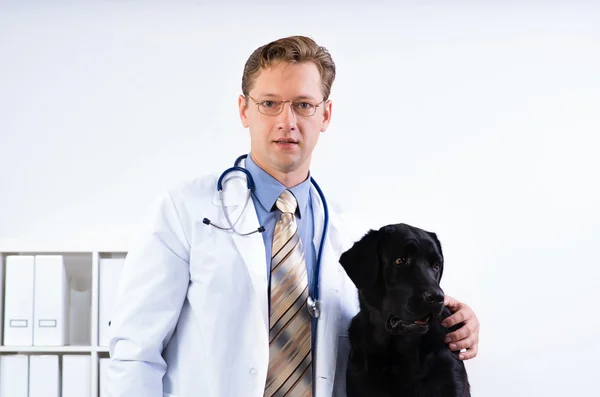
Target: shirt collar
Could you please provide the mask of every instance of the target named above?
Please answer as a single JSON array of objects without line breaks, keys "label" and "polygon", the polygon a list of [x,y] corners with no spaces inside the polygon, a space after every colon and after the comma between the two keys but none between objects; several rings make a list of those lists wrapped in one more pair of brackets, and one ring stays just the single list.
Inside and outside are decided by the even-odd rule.
[{"label": "shirt collar", "polygon": [[[245,167],[251,175],[254,181],[254,188],[253,193],[259,202],[266,211],[270,212],[275,206],[276,201],[286,188],[285,186],[261,168],[254,162],[249,154],[246,159],[245,163]],[[297,215],[300,219],[307,210],[310,196],[310,172],[308,178],[299,184],[289,189],[293,194],[298,202]]]}]

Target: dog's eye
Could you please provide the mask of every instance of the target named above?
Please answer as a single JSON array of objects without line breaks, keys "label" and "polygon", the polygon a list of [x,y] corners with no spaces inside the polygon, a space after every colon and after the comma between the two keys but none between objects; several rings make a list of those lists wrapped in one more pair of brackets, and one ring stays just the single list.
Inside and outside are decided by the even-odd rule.
[{"label": "dog's eye", "polygon": [[440,270],[441,265],[440,264],[439,262],[435,262],[433,265],[433,269],[436,271]]},{"label": "dog's eye", "polygon": [[397,259],[396,259],[395,263],[397,264],[395,265],[405,265],[409,263],[408,258],[404,257],[402,257]]}]

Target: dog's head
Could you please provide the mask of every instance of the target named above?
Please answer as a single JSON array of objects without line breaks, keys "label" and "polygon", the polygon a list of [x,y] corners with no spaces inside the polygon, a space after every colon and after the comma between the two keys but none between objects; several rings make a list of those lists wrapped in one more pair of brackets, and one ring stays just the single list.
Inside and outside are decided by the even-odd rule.
[{"label": "dog's head", "polygon": [[443,310],[444,294],[439,284],[442,276],[444,262],[441,245],[435,233],[430,232],[405,224],[386,225],[378,230],[371,230],[341,256],[339,261],[360,292],[361,300],[369,309],[371,321],[382,322],[386,330],[392,334],[423,334],[427,332],[431,321],[437,320]]}]

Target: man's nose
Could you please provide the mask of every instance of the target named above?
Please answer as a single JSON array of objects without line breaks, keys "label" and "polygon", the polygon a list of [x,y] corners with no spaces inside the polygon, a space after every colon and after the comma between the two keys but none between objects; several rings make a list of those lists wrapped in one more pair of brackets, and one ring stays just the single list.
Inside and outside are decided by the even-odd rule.
[{"label": "man's nose", "polygon": [[292,107],[292,103],[287,102],[282,104],[283,108],[281,112],[278,116],[279,120],[278,119],[279,129],[285,129],[294,130],[296,125],[297,120],[296,115]]}]

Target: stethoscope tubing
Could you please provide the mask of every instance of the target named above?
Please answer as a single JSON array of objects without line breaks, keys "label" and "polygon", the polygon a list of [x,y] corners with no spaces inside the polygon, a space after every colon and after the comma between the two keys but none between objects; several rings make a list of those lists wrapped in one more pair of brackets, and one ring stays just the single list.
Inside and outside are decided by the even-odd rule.
[{"label": "stethoscope tubing", "polygon": [[[310,176],[311,183],[315,188],[322,202],[324,211],[324,226],[322,235],[320,241],[317,259],[314,273],[312,294],[308,298],[307,303],[310,314],[317,319],[320,315],[319,292],[319,284],[320,270],[324,246],[327,235],[329,223],[329,212],[327,203],[324,194],[319,186],[312,176]],[[204,218],[203,223],[207,225],[211,225],[221,230],[228,231],[232,231],[241,236],[246,236],[258,232],[264,232],[264,228],[262,225],[256,230],[246,233],[239,233],[235,230],[235,226],[241,217],[232,224],[224,208],[223,191],[223,180],[227,174],[234,171],[238,171],[244,173],[247,180],[248,196],[246,200],[246,204],[242,212],[243,213],[250,198],[251,192],[254,187],[254,181],[249,171],[238,164],[247,157],[247,154],[243,154],[236,159],[233,167],[226,169],[219,177],[217,181],[217,188],[222,207],[230,227],[228,228],[221,227],[211,222],[208,218]]]}]

